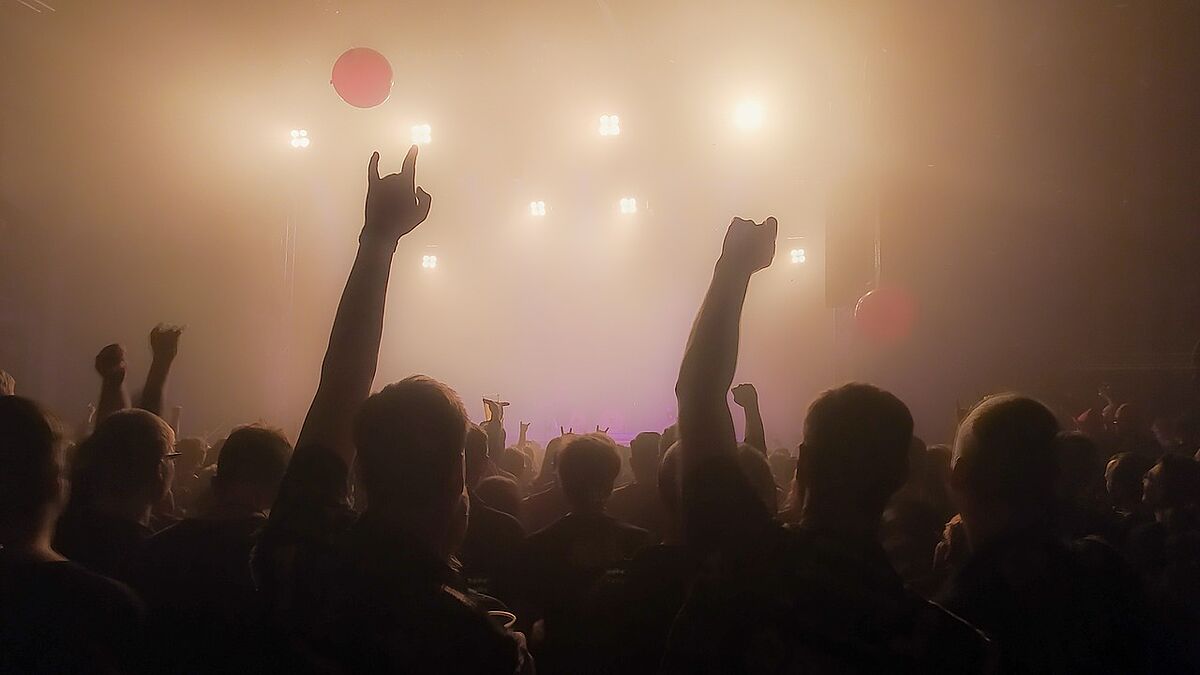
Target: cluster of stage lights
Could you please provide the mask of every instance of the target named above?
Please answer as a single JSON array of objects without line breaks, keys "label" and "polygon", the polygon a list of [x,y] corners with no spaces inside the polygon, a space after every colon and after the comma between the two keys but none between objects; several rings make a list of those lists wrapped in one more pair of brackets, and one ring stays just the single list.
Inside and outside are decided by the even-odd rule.
[{"label": "cluster of stage lights", "polygon": [[[760,102],[749,100],[738,102],[734,109],[732,119],[734,126],[744,132],[750,132],[762,127],[765,117],[765,110]],[[600,137],[615,137],[621,134],[620,115],[609,113],[600,116],[598,130]],[[411,126],[410,132],[411,143],[419,145],[424,145],[432,143],[432,127],[428,122]],[[307,129],[293,129],[290,133],[290,146],[296,149],[307,149],[311,142]],[[618,203],[619,212],[623,215],[630,215],[638,213],[638,203],[635,197],[621,197]],[[542,200],[530,201],[530,216],[539,218],[547,216],[547,203]],[[421,264],[423,269],[432,270],[437,268],[437,257],[433,255],[424,255]],[[792,249],[791,254],[791,262],[795,264],[803,264],[806,260],[804,249]]]}]

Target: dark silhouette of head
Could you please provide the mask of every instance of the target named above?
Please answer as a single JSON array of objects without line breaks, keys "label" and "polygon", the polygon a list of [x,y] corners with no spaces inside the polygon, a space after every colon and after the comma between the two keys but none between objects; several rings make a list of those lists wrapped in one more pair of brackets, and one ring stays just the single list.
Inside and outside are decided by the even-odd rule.
[{"label": "dark silhouette of head", "polygon": [[664,543],[672,544],[680,542],[682,535],[682,499],[680,483],[682,466],[682,453],[681,444],[677,439],[663,452],[660,462],[657,480],[658,493],[667,518],[666,527],[663,533]]},{"label": "dark silhouette of head", "polygon": [[740,443],[737,450],[737,459],[739,467],[755,493],[766,509],[768,513],[774,514],[778,509],[778,499],[776,482],[767,459],[760,450],[745,443]]},{"label": "dark silhouette of head", "polygon": [[1098,447],[1088,436],[1080,432],[1061,432],[1058,437],[1056,447],[1059,478],[1059,498],[1072,502],[1081,503],[1098,493],[1104,479],[1104,470]]},{"label": "dark silhouette of head", "polygon": [[244,425],[233,430],[225,442],[213,481],[213,489],[219,503],[243,505],[256,511],[266,511],[274,501],[290,460],[292,446],[282,431],[260,425]]},{"label": "dark silhouette of head", "polygon": [[1119,406],[1114,413],[1113,422],[1114,429],[1120,438],[1135,438],[1148,432],[1144,417],[1140,408],[1133,403],[1124,403]]},{"label": "dark silhouette of head", "polygon": [[514,480],[502,475],[488,476],[477,484],[475,493],[487,506],[520,519],[522,496],[520,488]]},{"label": "dark silhouette of head", "polygon": [[805,478],[804,520],[830,523],[845,522],[847,527],[856,526],[864,530],[877,527],[883,511],[890,497],[907,480],[909,447],[912,439],[913,423],[909,409],[893,394],[868,384],[852,383],[822,393],[809,407],[804,424],[804,442],[801,450],[802,474]]},{"label": "dark silhouette of head", "polygon": [[479,425],[469,422],[464,446],[465,469],[468,486],[476,486],[484,474],[484,470],[489,459],[487,434]]},{"label": "dark silhouette of head", "polygon": [[1141,506],[1143,499],[1143,477],[1154,465],[1153,459],[1141,453],[1123,452],[1110,459],[1104,471],[1105,488],[1108,494],[1109,501],[1114,508],[1124,511],[1133,511]]},{"label": "dark silhouette of head", "polygon": [[679,433],[678,424],[673,424],[664,429],[660,438],[660,455],[665,455],[668,449],[676,443],[679,439]]},{"label": "dark silhouette of head", "polygon": [[175,450],[179,455],[176,459],[176,474],[190,474],[207,465],[208,445],[204,439],[199,437],[188,437],[176,440]]},{"label": "dark silhouette of head", "polygon": [[1037,525],[1048,527],[1047,520],[1053,515],[1058,473],[1057,438],[1059,426],[1052,412],[1037,400],[1015,394],[1001,394],[986,399],[973,408],[960,424],[956,438],[952,471],[952,488],[970,540],[975,545],[1003,534]]},{"label": "dark silhouette of head", "polygon": [[60,424],[35,402],[20,396],[9,395],[0,397],[0,538],[2,546],[16,548],[33,544],[39,540],[47,545],[52,536],[54,524],[67,501],[68,485],[64,477],[62,436]]},{"label": "dark silhouette of head", "polygon": [[75,460],[75,489],[72,501],[84,506],[92,506],[119,516],[140,519],[147,517],[151,507],[164,498],[170,488],[173,476],[174,432],[166,422],[154,414],[138,409],[125,409],[112,414],[100,422],[91,436],[80,445]]},{"label": "dark silhouette of head", "polygon": [[424,538],[440,554],[449,555],[457,546],[465,532],[467,509],[464,467],[464,448],[468,426],[468,417],[461,400],[451,388],[427,376],[415,375],[387,386],[364,402],[355,419],[353,433],[357,456],[359,478],[368,500],[367,512],[393,522]]},{"label": "dark silhouette of head", "polygon": [[540,470],[536,481],[540,486],[557,480],[558,470],[558,461],[560,453],[564,443],[575,435],[567,434],[552,439],[547,443]]},{"label": "dark silhouette of head", "polygon": [[512,475],[517,481],[521,481],[525,480],[527,471],[532,470],[527,464],[527,459],[525,455],[516,448],[511,446],[503,449],[497,462],[498,467],[504,471]]},{"label": "dark silhouette of head", "polygon": [[1178,417],[1175,424],[1181,447],[1184,451],[1195,453],[1200,451],[1200,410],[1193,409],[1185,412]]},{"label": "dark silhouette of head", "polygon": [[1200,501],[1200,463],[1190,457],[1173,454],[1165,454],[1145,473],[1143,481],[1143,502],[1158,514],[1188,508],[1194,508]]},{"label": "dark silhouette of head", "polygon": [[635,480],[638,484],[650,486],[656,484],[661,455],[664,449],[660,449],[661,434],[654,432],[640,432],[630,443],[630,464]]},{"label": "dark silhouette of head", "polygon": [[772,452],[768,458],[768,462],[773,476],[777,486],[785,490],[789,488],[791,481],[795,474],[796,461],[785,449],[777,449]]},{"label": "dark silhouette of head", "polygon": [[608,436],[598,433],[591,433],[574,437],[564,444],[558,459],[558,476],[564,498],[573,512],[591,513],[602,511],[613,490],[613,485],[621,469],[621,461],[614,442]]}]

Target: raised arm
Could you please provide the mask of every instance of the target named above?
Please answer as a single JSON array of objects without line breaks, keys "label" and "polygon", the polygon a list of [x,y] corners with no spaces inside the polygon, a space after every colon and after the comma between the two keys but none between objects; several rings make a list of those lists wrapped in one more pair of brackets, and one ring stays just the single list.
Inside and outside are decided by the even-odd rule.
[{"label": "raised arm", "polygon": [[480,425],[487,437],[489,456],[493,461],[498,461],[506,447],[506,434],[503,421],[504,409],[510,404],[505,401],[498,401],[484,397],[483,401],[489,412],[488,419]]},{"label": "raised arm", "polygon": [[126,361],[125,352],[122,346],[118,344],[110,344],[103,348],[95,358],[95,368],[102,380],[102,385],[93,424],[98,425],[103,419],[116,412],[130,407],[130,401],[129,396],[124,387],[124,383],[126,372]]},{"label": "raised arm", "polygon": [[12,375],[0,369],[0,396],[10,396],[15,394],[15,380]]},{"label": "raised arm", "polygon": [[679,407],[679,426],[682,455],[683,478],[681,482],[685,537],[690,543],[705,548],[724,546],[732,538],[746,533],[754,523],[746,521],[769,518],[737,467],[735,455],[737,443],[726,396],[736,369],[741,313],[750,278],[753,273],[770,265],[775,252],[777,221],[772,216],[761,225],[736,217],[729,226],[710,286],[694,323],[681,365],[676,391]]},{"label": "raised arm", "polygon": [[335,451],[348,467],[352,465],[354,453],[351,431],[353,414],[369,395],[376,370],[384,316],[384,308],[392,258],[401,237],[410,232],[428,217],[432,198],[422,189],[415,187],[415,170],[418,151],[415,145],[408,150],[400,173],[381,177],[378,172],[379,154],[374,152],[369,162],[364,226],[359,238],[358,252],[338,306],[322,368],[319,385],[297,441],[297,447],[318,444]]},{"label": "raised arm", "polygon": [[745,419],[745,443],[757,449],[765,455],[767,454],[765,431],[760,409],[757,391],[753,384],[744,383],[733,387],[732,392],[735,404],[743,408]]},{"label": "raised arm", "polygon": [[170,326],[160,323],[150,332],[149,339],[152,351],[152,361],[138,407],[162,417],[163,411],[165,385],[172,364],[178,353],[179,340],[184,328],[180,326]]},{"label": "raised arm", "polygon": [[529,422],[520,421],[519,424],[519,437],[517,447],[523,451],[524,451],[528,443],[527,435],[530,424]]}]

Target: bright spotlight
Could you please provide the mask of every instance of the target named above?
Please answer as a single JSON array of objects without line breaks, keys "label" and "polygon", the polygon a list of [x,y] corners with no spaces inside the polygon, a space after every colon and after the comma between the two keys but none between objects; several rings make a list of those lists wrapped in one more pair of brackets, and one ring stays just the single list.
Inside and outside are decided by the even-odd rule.
[{"label": "bright spotlight", "polygon": [[613,114],[609,115],[607,114],[600,117],[599,132],[601,136],[615,136],[620,134],[620,119],[618,115]]},{"label": "bright spotlight", "polygon": [[290,144],[293,148],[302,149],[309,147],[310,141],[307,130],[303,129],[293,129],[290,133],[291,139]]},{"label": "bright spotlight", "polygon": [[744,131],[754,130],[762,126],[764,119],[764,110],[761,104],[755,101],[742,101],[736,107],[734,113],[734,124],[740,129]]},{"label": "bright spotlight", "polygon": [[420,145],[429,144],[432,139],[432,130],[430,124],[419,124],[411,127],[411,139],[412,143]]},{"label": "bright spotlight", "polygon": [[534,201],[530,203],[530,211],[531,215],[540,217],[546,215],[546,205],[544,201]]},{"label": "bright spotlight", "polygon": [[628,197],[624,198],[621,198],[619,204],[621,214],[632,214],[637,212],[638,208],[636,199],[632,197]]},{"label": "bright spotlight", "polygon": [[806,262],[806,255],[804,249],[792,249],[790,252],[791,262],[794,264],[802,264]]},{"label": "bright spotlight", "polygon": [[431,270],[437,268],[438,259],[436,255],[424,255],[422,258],[422,262],[421,264],[422,268]]}]

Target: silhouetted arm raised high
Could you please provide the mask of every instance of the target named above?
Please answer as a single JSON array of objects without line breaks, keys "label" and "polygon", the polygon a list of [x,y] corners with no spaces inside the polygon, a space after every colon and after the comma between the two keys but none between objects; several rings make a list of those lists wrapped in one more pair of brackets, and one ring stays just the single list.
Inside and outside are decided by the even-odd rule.
[{"label": "silhouetted arm raised high", "polygon": [[690,543],[705,548],[721,547],[746,531],[747,519],[769,518],[737,467],[735,455],[737,442],[726,396],[736,369],[741,314],[751,274],[770,265],[775,249],[777,221],[770,217],[762,225],[736,217],[728,229],[712,281],[696,319],[683,357],[676,389],[679,406],[679,426],[682,449],[683,478],[681,482],[685,536]]},{"label": "silhouetted arm raised high", "polygon": [[364,226],[360,236],[358,252],[339,303],[322,368],[319,384],[296,445],[320,445],[335,451],[347,467],[351,466],[354,454],[351,425],[355,412],[368,397],[375,374],[383,326],[385,302],[392,258],[401,237],[416,228],[428,215],[432,198],[421,188],[415,187],[415,170],[418,151],[415,145],[409,149],[400,173],[381,177],[378,172],[379,154],[374,152],[369,162]]},{"label": "silhouetted arm raised high", "polygon": [[159,324],[151,331],[149,339],[152,351],[152,361],[142,393],[138,407],[162,417],[164,403],[165,387],[172,363],[177,356],[180,337],[183,331],[182,327]]}]

